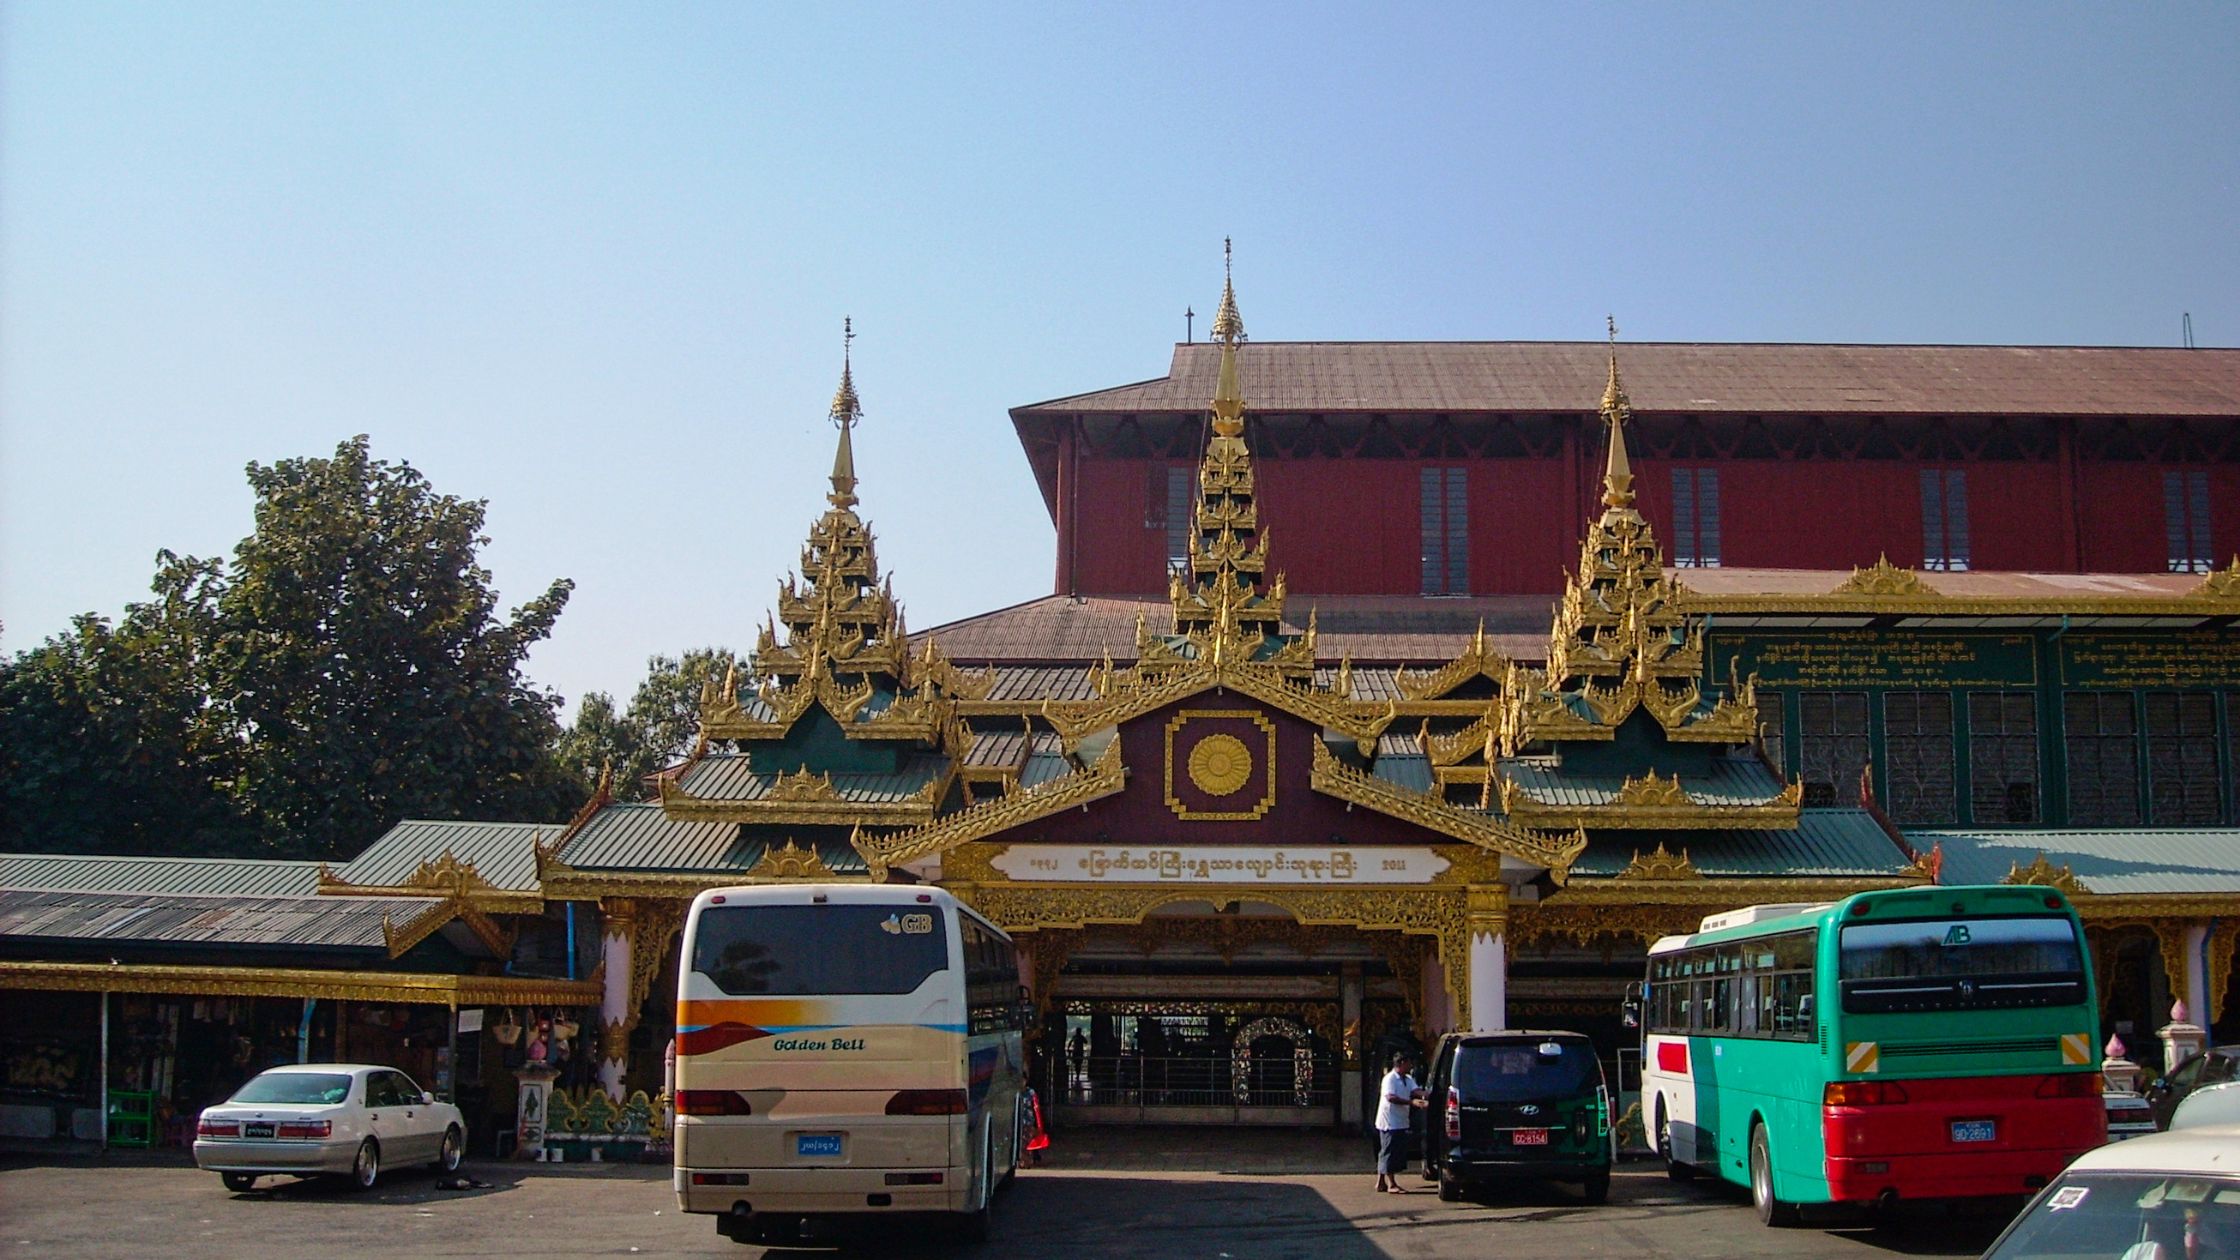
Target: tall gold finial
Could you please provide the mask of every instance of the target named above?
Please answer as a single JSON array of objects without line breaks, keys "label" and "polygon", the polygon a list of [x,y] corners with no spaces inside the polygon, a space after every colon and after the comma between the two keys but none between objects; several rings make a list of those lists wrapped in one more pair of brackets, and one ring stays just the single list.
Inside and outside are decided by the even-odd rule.
[{"label": "tall gold finial", "polygon": [[1630,509],[1634,503],[1633,480],[1623,435],[1624,425],[1631,415],[1630,402],[1621,381],[1615,350],[1616,334],[1614,316],[1606,316],[1610,346],[1608,382],[1601,406],[1601,415],[1609,430],[1609,448],[1603,500],[1606,506],[1615,509]]},{"label": "tall gold finial", "polygon": [[1244,400],[1238,380],[1235,359],[1237,346],[1246,338],[1236,306],[1231,275],[1231,247],[1229,239],[1224,239],[1224,291],[1212,328],[1212,338],[1222,347],[1216,393],[1212,404],[1214,433],[1224,437],[1239,437],[1243,432]]},{"label": "tall gold finial", "polygon": [[844,319],[844,357],[843,374],[831,406],[830,417],[841,431],[830,481],[833,488],[827,499],[836,508],[851,508],[858,501],[854,493],[856,481],[852,452],[852,426],[862,418],[860,402],[852,381],[852,316]]},{"label": "tall gold finial", "polygon": [[1224,291],[1209,333],[1213,341],[1231,345],[1243,342],[1246,336],[1234,295],[1232,280],[1232,247],[1230,238],[1224,237]]}]

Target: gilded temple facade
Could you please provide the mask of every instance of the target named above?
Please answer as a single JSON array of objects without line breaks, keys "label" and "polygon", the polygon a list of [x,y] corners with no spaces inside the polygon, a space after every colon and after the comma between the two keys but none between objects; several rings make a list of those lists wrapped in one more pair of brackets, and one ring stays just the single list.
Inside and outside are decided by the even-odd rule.
[{"label": "gilded temple facade", "polygon": [[[830,409],[838,439],[826,500],[751,652],[705,692],[691,752],[645,785],[605,782],[566,824],[406,822],[345,866],[0,858],[0,988],[82,1028],[97,1008],[157,1052],[133,1076],[187,1108],[226,1072],[183,1081],[189,1040],[251,1041],[251,1054],[412,1053],[498,1131],[511,1124],[509,1074],[538,1049],[577,1098],[659,1098],[684,910],[698,891],[728,884],[841,880],[937,883],[1012,932],[1042,1025],[1037,1073],[1061,1121],[1361,1124],[1381,1058],[1450,1029],[1572,1026],[1595,1036],[1624,1076],[1620,997],[1652,941],[1726,909],[1940,881],[2050,883],[2073,894],[2089,926],[2110,1030],[2143,1056],[2174,998],[2224,1037],[2240,1036],[2232,972],[2240,937],[2240,568],[2071,576],[1863,563],[1844,571],[1703,566],[1700,513],[1674,557],[1639,484],[1631,444],[1639,424],[1615,333],[1575,392],[1600,439],[1558,596],[1295,594],[1271,529],[1253,398],[1294,357],[1253,346],[1225,280],[1201,422],[1161,590],[1086,595],[1064,584],[1050,598],[913,634],[860,509],[852,446],[863,409],[847,363]],[[1423,580],[1446,582],[1450,523],[1425,506]]]}]

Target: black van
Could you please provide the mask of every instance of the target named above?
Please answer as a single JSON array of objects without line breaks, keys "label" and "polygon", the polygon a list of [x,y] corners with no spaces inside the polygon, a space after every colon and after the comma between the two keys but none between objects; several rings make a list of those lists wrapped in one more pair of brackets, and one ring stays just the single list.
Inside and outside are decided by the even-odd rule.
[{"label": "black van", "polygon": [[1507,1178],[1582,1181],[1587,1202],[1599,1204],[1607,1199],[1614,1156],[1610,1098],[1596,1051],[1588,1037],[1574,1032],[1496,1031],[1443,1036],[1434,1052],[1426,1086],[1424,1177],[1436,1180],[1441,1199],[1456,1200],[1471,1188]]}]

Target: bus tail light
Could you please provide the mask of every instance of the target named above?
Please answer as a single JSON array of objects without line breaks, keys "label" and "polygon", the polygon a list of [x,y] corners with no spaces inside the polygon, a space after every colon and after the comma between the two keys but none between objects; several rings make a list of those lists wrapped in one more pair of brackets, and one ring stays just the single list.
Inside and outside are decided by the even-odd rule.
[{"label": "bus tail light", "polygon": [[1824,1087],[1823,1102],[1824,1107],[1852,1107],[1903,1104],[1909,1100],[1904,1087],[1896,1082],[1877,1081],[1831,1082]]},{"label": "bus tail light", "polygon": [[1450,1086],[1447,1096],[1444,1112],[1445,1137],[1450,1141],[1458,1141],[1462,1138],[1461,1109],[1462,1099],[1458,1089]]},{"label": "bus tail light", "polygon": [[962,1115],[968,1113],[967,1092],[962,1089],[912,1089],[898,1091],[890,1098],[885,1108],[885,1114],[892,1116],[917,1116]]},{"label": "bus tail light", "polygon": [[676,1091],[676,1114],[690,1116],[745,1116],[753,1114],[751,1105],[738,1091],[726,1090],[687,1089]]},{"label": "bus tail light", "polygon": [[2096,1072],[2062,1074],[2048,1077],[2040,1082],[2035,1091],[2037,1098],[2079,1098],[2099,1096],[2103,1090],[2103,1077]]}]

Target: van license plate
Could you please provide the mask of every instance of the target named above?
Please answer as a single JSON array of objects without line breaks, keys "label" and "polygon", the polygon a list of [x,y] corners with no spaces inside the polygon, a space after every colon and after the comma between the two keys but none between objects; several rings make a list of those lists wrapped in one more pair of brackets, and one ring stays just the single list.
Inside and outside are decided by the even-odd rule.
[{"label": "van license plate", "polygon": [[802,1157],[838,1157],[842,1152],[842,1136],[837,1134],[799,1134],[796,1140],[796,1154]]},{"label": "van license plate", "polygon": [[1956,1143],[1978,1143],[1993,1142],[1997,1140],[1996,1122],[1992,1120],[1951,1121],[1950,1128],[1952,1141]]},{"label": "van license plate", "polygon": [[1513,1132],[1513,1144],[1519,1146],[1547,1146],[1549,1141],[1549,1130],[1542,1128],[1535,1129],[1520,1129]]},{"label": "van license plate", "polygon": [[273,1138],[275,1134],[275,1127],[273,1123],[246,1122],[243,1128],[244,1136],[248,1138]]}]

